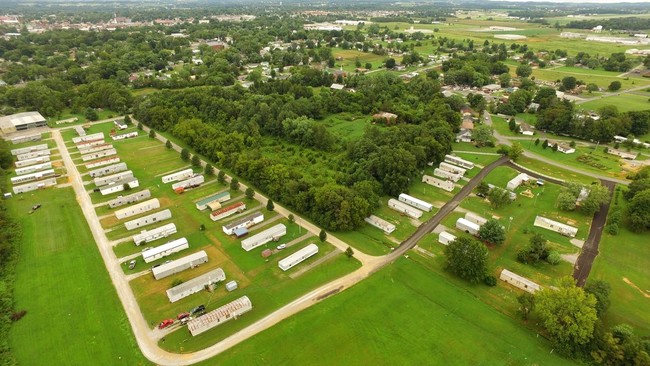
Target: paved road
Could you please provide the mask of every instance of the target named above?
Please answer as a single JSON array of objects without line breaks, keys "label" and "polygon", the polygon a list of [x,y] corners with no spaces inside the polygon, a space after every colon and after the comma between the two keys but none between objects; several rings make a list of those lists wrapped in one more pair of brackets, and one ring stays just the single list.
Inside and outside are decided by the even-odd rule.
[{"label": "paved road", "polygon": [[607,217],[614,191],[615,183],[610,181],[602,180],[602,184],[608,188],[610,194],[610,198],[606,203],[601,206],[600,210],[594,215],[588,237],[583,246],[580,254],[575,264],[574,268],[573,277],[576,281],[578,286],[584,286],[590,273],[593,262],[599,253],[598,248]]}]

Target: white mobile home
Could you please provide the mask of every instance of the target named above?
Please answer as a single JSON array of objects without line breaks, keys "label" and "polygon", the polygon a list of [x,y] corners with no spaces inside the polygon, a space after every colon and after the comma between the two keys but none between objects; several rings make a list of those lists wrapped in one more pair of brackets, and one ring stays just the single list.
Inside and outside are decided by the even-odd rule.
[{"label": "white mobile home", "polygon": [[536,216],[534,223],[534,226],[541,227],[561,234],[567,236],[571,237],[575,237],[577,233],[578,229],[569,225],[565,224],[540,216]]},{"label": "white mobile home", "polygon": [[147,189],[142,191],[131,194],[124,196],[120,196],[112,200],[108,201],[108,207],[113,208],[119,207],[123,205],[133,203],[145,199],[152,197],[150,191]]},{"label": "white mobile home", "polygon": [[435,187],[437,187],[449,192],[453,191],[455,186],[453,182],[439,179],[431,176],[425,175],[423,175],[422,182],[426,183]]},{"label": "white mobile home", "polygon": [[243,228],[247,228],[263,221],[264,217],[263,213],[258,211],[254,213],[234,221],[222,227],[223,231],[228,235],[232,235],[236,229]]},{"label": "white mobile home", "polygon": [[172,189],[175,190],[182,188],[183,189],[187,189],[195,187],[200,185],[204,183],[205,179],[203,175],[197,175],[188,179],[172,184]]},{"label": "white mobile home", "polygon": [[236,318],[253,309],[252,303],[247,296],[243,296],[202,316],[193,319],[188,322],[188,329],[193,337],[194,336],[198,335],[226,322]]},{"label": "white mobile home", "polygon": [[400,202],[402,202],[414,207],[423,211],[430,212],[432,211],[433,207],[434,206],[429,203],[424,201],[406,194],[405,193],[401,193],[398,198]]},{"label": "white mobile home", "polygon": [[506,188],[509,190],[513,191],[517,188],[522,184],[530,179],[528,175],[525,173],[521,173],[507,183]]},{"label": "white mobile home", "polygon": [[99,188],[101,195],[108,195],[113,193],[120,192],[124,191],[124,186],[127,185],[131,188],[135,188],[139,187],[139,183],[138,179],[134,178],[130,178],[128,179],[122,180],[103,187]]},{"label": "white mobile home", "polygon": [[143,229],[139,234],[134,235],[133,238],[134,243],[138,246],[143,243],[147,243],[163,238],[167,237],[176,233],[177,229],[174,223],[169,223],[148,231]]},{"label": "white mobile home", "polygon": [[94,178],[93,183],[98,187],[109,185],[114,183],[134,178],[133,172],[129,169],[128,171],[120,172],[111,175],[100,177]]},{"label": "white mobile home", "polygon": [[537,284],[526,278],[516,274],[506,269],[503,269],[500,275],[500,279],[505,282],[510,284],[529,293],[533,294],[541,289],[541,286]]},{"label": "white mobile home", "polygon": [[79,143],[76,146],[80,153],[81,154],[85,154],[85,150],[86,151],[96,146],[104,145],[106,144],[104,140],[103,139],[100,139],[96,140],[91,140]]},{"label": "white mobile home", "polygon": [[15,194],[28,192],[56,185],[56,178],[48,178],[41,180],[21,185],[17,185],[13,186],[13,190]]},{"label": "white mobile home", "polygon": [[197,202],[196,203],[196,208],[199,210],[203,210],[207,209],[210,204],[216,202],[221,203],[230,200],[231,196],[229,191],[225,191],[210,196],[202,199]]},{"label": "white mobile home", "polygon": [[160,201],[156,198],[155,198],[139,203],[137,203],[131,206],[115,211],[115,215],[117,219],[122,219],[144,213],[155,209],[160,208]]},{"label": "white mobile home", "polygon": [[16,156],[16,160],[20,161],[32,159],[44,156],[48,156],[52,154],[51,153],[49,149],[47,150],[41,150],[27,153],[18,155]]},{"label": "white mobile home", "polygon": [[203,290],[208,286],[220,282],[225,281],[226,277],[224,271],[220,268],[218,268],[209,272],[189,280],[181,284],[168,289],[166,292],[170,302],[173,303],[186,297]]},{"label": "white mobile home", "polygon": [[114,141],[127,139],[130,138],[137,137],[139,132],[135,131],[134,132],[130,132],[125,134],[117,135],[113,135],[112,138]]},{"label": "white mobile home", "polygon": [[45,178],[52,177],[56,174],[53,169],[50,169],[42,171],[33,173],[19,176],[10,178],[13,185],[39,180]]},{"label": "white mobile home", "polygon": [[371,225],[384,231],[384,233],[388,235],[389,234],[396,230],[396,226],[374,215],[370,215],[370,216],[365,218],[364,221],[365,221]]},{"label": "white mobile home", "polygon": [[192,176],[194,173],[192,169],[185,169],[185,170],[170,174],[162,177],[162,181],[163,183],[167,183],[184,180]]},{"label": "white mobile home", "polygon": [[120,162],[120,158],[117,156],[114,156],[102,159],[101,159],[85,164],[86,168],[89,169],[97,168],[111,164]]},{"label": "white mobile home", "polygon": [[618,156],[624,159],[633,160],[637,159],[638,153],[634,152],[628,152],[620,150],[609,148],[607,152],[610,154]]},{"label": "white mobile home", "polygon": [[466,220],[474,223],[480,226],[481,226],[487,222],[488,220],[479,215],[476,214],[472,212],[466,212],[465,217]]},{"label": "white mobile home", "polygon": [[34,158],[15,162],[15,166],[18,168],[24,167],[36,164],[38,164],[51,161],[50,160],[50,156],[45,155],[47,156],[41,156]]},{"label": "white mobile home", "polygon": [[459,218],[456,222],[456,228],[464,232],[465,232],[469,233],[473,235],[477,235],[480,228],[481,227],[477,224],[473,222],[467,220],[463,218]]},{"label": "white mobile home", "polygon": [[242,202],[239,202],[213,212],[209,215],[213,222],[219,220],[244,211],[246,210],[246,205]]},{"label": "white mobile home", "polygon": [[49,169],[53,168],[51,162],[43,162],[45,163],[38,164],[16,169],[15,172],[18,175],[23,175],[31,173],[34,173],[43,170]]},{"label": "white mobile home", "polygon": [[208,262],[208,257],[205,251],[202,250],[200,251],[161,265],[157,267],[152,268],[152,273],[155,279],[158,280],[175,274],[190,268],[198,267],[201,264]]},{"label": "white mobile home", "polygon": [[102,177],[107,175],[121,172],[127,170],[127,166],[126,163],[122,162],[120,163],[110,165],[94,170],[88,172],[88,174],[91,178],[95,178]]},{"label": "white mobile home", "polygon": [[283,224],[279,224],[272,227],[245,239],[241,241],[242,250],[249,251],[260,246],[265,244],[271,241],[276,241],[283,236],[286,235],[286,226]]},{"label": "white mobile home", "polygon": [[34,152],[38,151],[47,150],[49,149],[47,144],[42,144],[38,145],[30,146],[19,148],[11,150],[11,154],[15,156]]},{"label": "white mobile home", "polygon": [[152,248],[142,252],[142,257],[145,263],[149,263],[172,254],[189,248],[189,244],[186,238],[181,238],[164,244],[157,247]]},{"label": "white mobile home", "polygon": [[[78,125],[79,126],[74,126],[74,129],[78,136],[82,136],[80,137],[86,136],[86,132],[84,128],[83,127]],[[75,118],[73,119],[63,120],[67,122],[57,121],[57,124],[64,123],[71,123],[79,119]]]},{"label": "white mobile home", "polygon": [[464,176],[466,172],[466,169],[461,168],[451,164],[445,162],[441,162],[439,166],[439,169],[447,171],[456,174],[460,174],[458,175]]},{"label": "white mobile home", "polygon": [[112,156],[117,154],[117,152],[114,148],[110,148],[110,149],[92,153],[86,155],[82,155],[81,157],[83,162],[85,162],[98,159],[107,157]]},{"label": "white mobile home", "polygon": [[279,268],[286,271],[294,267],[294,266],[315,255],[318,253],[319,249],[317,245],[313,243],[310,244],[278,262]]},{"label": "white mobile home", "polygon": [[104,139],[104,134],[105,133],[101,132],[99,133],[95,133],[90,135],[75,137],[72,140],[74,144],[78,144],[82,142],[93,140]]},{"label": "white mobile home", "polygon": [[100,152],[111,149],[113,148],[112,144],[99,144],[101,145],[91,146],[86,149],[82,150],[80,150],[80,154],[86,155]]},{"label": "white mobile home", "polygon": [[169,208],[161,211],[136,219],[126,222],[125,226],[127,230],[133,230],[145,226],[169,219],[173,216]]},{"label": "white mobile home", "polygon": [[413,218],[417,219],[421,217],[423,213],[419,210],[397,200],[391,198],[388,202],[388,206],[392,209]]},{"label": "white mobile home", "polygon": [[447,154],[449,155],[445,155],[445,157],[444,161],[450,164],[453,164],[461,167],[468,170],[474,168],[474,163],[468,161],[456,156],[451,155]]},{"label": "white mobile home", "polygon": [[36,134],[35,134],[24,136],[15,137],[11,139],[12,144],[19,144],[23,143],[30,142],[40,141],[42,137],[40,133]]},{"label": "white mobile home", "polygon": [[128,128],[128,126],[121,120],[115,120],[114,123],[115,127],[119,130],[124,130]]},{"label": "white mobile home", "polygon": [[434,171],[434,176],[445,179],[446,180],[450,180],[454,182],[458,182],[462,177],[462,175],[450,172],[439,168],[435,168]]},{"label": "white mobile home", "polygon": [[457,239],[456,236],[452,235],[452,234],[445,231],[443,231],[439,233],[439,237],[438,239],[439,243],[443,244],[444,245],[449,245],[449,244]]}]

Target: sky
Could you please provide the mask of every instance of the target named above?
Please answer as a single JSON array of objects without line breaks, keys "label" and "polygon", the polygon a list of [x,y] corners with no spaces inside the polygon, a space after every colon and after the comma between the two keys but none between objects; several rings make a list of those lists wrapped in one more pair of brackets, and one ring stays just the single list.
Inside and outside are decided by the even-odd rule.
[{"label": "sky", "polygon": [[619,0],[489,0],[492,1],[501,1],[524,2],[539,2],[562,3],[584,3],[582,4],[590,3],[607,4],[630,3],[649,3],[650,5],[650,0],[627,0],[623,1]]}]

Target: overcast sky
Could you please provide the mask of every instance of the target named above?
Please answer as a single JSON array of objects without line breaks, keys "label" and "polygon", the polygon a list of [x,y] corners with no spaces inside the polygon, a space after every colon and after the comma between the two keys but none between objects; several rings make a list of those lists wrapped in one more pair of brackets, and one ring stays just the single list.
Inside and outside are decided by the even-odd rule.
[{"label": "overcast sky", "polygon": [[[520,2],[524,1],[535,2],[546,2],[569,3],[605,3],[609,4],[624,3],[650,3],[650,0],[628,0],[624,1],[616,0],[586,0],[588,1],[580,0],[499,0],[502,1],[507,1]],[[498,0],[490,0],[493,1],[500,1]]]}]

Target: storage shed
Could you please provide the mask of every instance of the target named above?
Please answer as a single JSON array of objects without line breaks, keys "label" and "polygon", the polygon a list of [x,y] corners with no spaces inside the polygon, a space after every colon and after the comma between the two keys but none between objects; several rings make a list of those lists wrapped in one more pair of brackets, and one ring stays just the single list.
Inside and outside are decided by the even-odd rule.
[{"label": "storage shed", "polygon": [[279,269],[286,271],[292,268],[298,264],[311,257],[317,254],[319,250],[318,245],[312,243],[283,259],[278,262]]},{"label": "storage shed", "polygon": [[567,236],[571,237],[575,237],[577,233],[578,229],[572,226],[555,221],[541,216],[536,216],[534,223],[534,226],[541,227],[561,234]]},{"label": "storage shed", "polygon": [[137,203],[128,207],[115,211],[115,215],[117,219],[122,219],[133,216],[141,214],[155,209],[160,208],[160,201],[156,198],[154,198],[143,202]]},{"label": "storage shed", "polygon": [[246,239],[242,240],[241,245],[245,251],[249,251],[260,246],[265,244],[271,241],[276,241],[283,236],[286,235],[286,226],[283,224],[279,224],[272,227],[254,235]]},{"label": "storage shed", "polygon": [[247,228],[259,223],[263,221],[264,217],[263,213],[258,211],[249,215],[234,221],[222,227],[223,231],[228,235],[232,235],[236,229],[241,228]]},{"label": "storage shed", "polygon": [[391,198],[388,202],[388,206],[392,209],[396,211],[404,214],[412,218],[417,219],[421,217],[423,213],[419,210],[397,200]]},{"label": "storage shed", "polygon": [[161,265],[156,267],[152,268],[152,273],[155,279],[158,280],[175,274],[183,271],[187,269],[196,267],[204,263],[208,262],[208,257],[205,251],[202,250],[200,251],[189,255]]},{"label": "storage shed", "polygon": [[224,272],[220,267],[211,271],[182,283],[167,290],[166,293],[171,303],[175,302],[205,289],[209,285],[224,281],[226,277]]},{"label": "storage shed", "polygon": [[469,233],[473,235],[477,235],[480,228],[481,227],[477,224],[473,222],[467,220],[463,218],[459,218],[456,222],[456,228],[464,232],[465,232]]},{"label": "storage shed", "polygon": [[165,183],[169,183],[186,179],[192,176],[194,173],[192,169],[186,169],[181,171],[170,174],[162,177],[162,182]]},{"label": "storage shed", "polygon": [[178,231],[174,223],[169,223],[153,229],[151,230],[143,230],[138,234],[134,235],[133,238],[134,243],[138,246],[144,243],[152,242],[152,241],[172,235]]},{"label": "storage shed", "polygon": [[225,287],[228,292],[231,292],[238,288],[237,282],[233,280],[233,281],[228,282]]},{"label": "storage shed", "polygon": [[172,212],[168,209],[166,209],[140,218],[139,218],[126,222],[125,226],[127,230],[132,230],[158,222],[163,221],[172,217]]},{"label": "storage shed", "polygon": [[195,336],[207,331],[230,320],[235,319],[245,313],[252,310],[252,303],[247,296],[243,296],[202,316],[193,319],[188,322],[188,329],[191,335]]},{"label": "storage shed", "polygon": [[428,212],[431,212],[434,206],[429,203],[419,199],[411,196],[404,193],[401,193],[398,198],[399,201],[407,204],[420,210]]},{"label": "storage shed", "polygon": [[231,196],[229,191],[225,191],[207,197],[202,199],[197,202],[196,203],[196,208],[199,210],[203,210],[207,209],[209,204],[216,202],[221,203],[230,200]]},{"label": "storage shed", "polygon": [[149,263],[154,261],[185,249],[189,249],[189,244],[186,238],[183,237],[164,244],[157,247],[152,248],[142,252],[142,257],[145,263]]},{"label": "storage shed", "polygon": [[389,234],[396,230],[396,226],[374,215],[370,215],[370,216],[365,218],[364,221],[375,227],[380,229],[384,231],[384,233],[388,235]]},{"label": "storage shed", "polygon": [[452,234],[445,231],[443,231],[439,233],[439,237],[438,239],[439,243],[443,244],[444,245],[449,245],[449,244],[457,239],[456,236],[452,235]]},{"label": "storage shed", "polygon": [[533,294],[541,289],[541,286],[537,284],[526,278],[516,274],[506,269],[503,269],[500,275],[500,279],[505,282],[525,291]]},{"label": "storage shed", "polygon": [[455,186],[453,182],[445,180],[444,181],[440,179],[427,175],[423,175],[422,182],[426,183],[435,187],[437,187],[449,192],[453,191]]},{"label": "storage shed", "polygon": [[209,215],[212,221],[217,221],[223,218],[245,211],[246,207],[245,203],[241,202],[237,202],[237,203],[213,212]]}]

